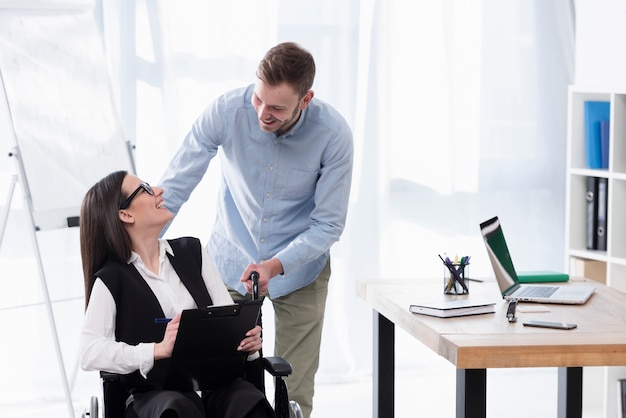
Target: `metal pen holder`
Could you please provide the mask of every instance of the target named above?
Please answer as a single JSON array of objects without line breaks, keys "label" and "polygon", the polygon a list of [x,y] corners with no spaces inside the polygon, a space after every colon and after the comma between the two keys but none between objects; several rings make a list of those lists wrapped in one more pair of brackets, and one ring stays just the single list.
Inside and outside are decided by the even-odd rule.
[{"label": "metal pen holder", "polygon": [[454,263],[455,262],[444,261],[444,278],[443,282],[444,286],[444,294],[457,295],[469,294],[469,262],[466,261]]}]

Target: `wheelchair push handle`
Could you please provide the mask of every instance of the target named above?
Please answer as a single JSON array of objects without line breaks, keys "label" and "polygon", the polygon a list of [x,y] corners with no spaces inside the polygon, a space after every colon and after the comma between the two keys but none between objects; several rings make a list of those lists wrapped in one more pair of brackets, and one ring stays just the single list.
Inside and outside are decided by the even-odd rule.
[{"label": "wheelchair push handle", "polygon": [[258,272],[254,271],[250,273],[250,280],[252,280],[252,299],[255,300],[259,300],[259,285],[258,280],[259,282],[259,276]]}]

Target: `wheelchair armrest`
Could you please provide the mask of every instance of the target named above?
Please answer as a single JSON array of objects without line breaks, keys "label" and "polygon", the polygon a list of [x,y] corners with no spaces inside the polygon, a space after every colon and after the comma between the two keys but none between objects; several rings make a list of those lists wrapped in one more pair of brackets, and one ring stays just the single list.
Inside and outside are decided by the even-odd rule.
[{"label": "wheelchair armrest", "polygon": [[100,377],[102,381],[103,395],[103,403],[106,417],[124,417],[126,409],[126,402],[130,394],[128,392],[122,383],[120,374],[110,372],[100,371]]},{"label": "wheelchair armrest", "polygon": [[100,376],[103,381],[115,381],[119,380],[121,375],[117,373],[102,371],[100,371]]},{"label": "wheelchair armrest", "polygon": [[290,375],[292,371],[292,367],[287,361],[280,357],[263,357],[262,361],[264,369],[274,376],[280,376],[282,377]]}]

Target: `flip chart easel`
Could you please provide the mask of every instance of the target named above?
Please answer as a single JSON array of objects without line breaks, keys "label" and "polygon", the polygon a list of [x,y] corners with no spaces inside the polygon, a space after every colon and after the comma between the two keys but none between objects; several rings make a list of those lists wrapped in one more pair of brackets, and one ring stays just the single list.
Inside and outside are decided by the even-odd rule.
[{"label": "flip chart easel", "polygon": [[0,8],[0,94],[4,94],[4,101],[0,100],[0,124],[8,125],[7,134],[13,137],[15,145],[9,154],[17,163],[17,172],[11,179],[6,212],[1,220],[0,241],[1,245],[16,184],[20,183],[29,217],[27,227],[31,237],[43,295],[70,417],[75,417],[72,399],[62,352],[37,235],[40,230],[76,227],[79,223],[80,204],[88,188],[110,172],[120,170],[135,172],[131,149],[124,137],[114,104],[101,36],[92,9],[33,10],[5,9]]},{"label": "flip chart easel", "polygon": [[15,174],[12,178],[12,183],[7,201],[7,210],[0,235],[0,245],[1,243],[12,202],[16,182],[21,182],[24,198],[29,216],[29,229],[35,257],[37,264],[41,288],[52,337],[62,383],[70,417],[74,417],[74,412],[71,394],[71,390],[67,376],[53,310],[47,282],[37,236],[37,230],[33,213],[32,201],[26,180],[24,168],[18,151],[15,148],[10,154],[10,156],[17,158],[21,181]]}]

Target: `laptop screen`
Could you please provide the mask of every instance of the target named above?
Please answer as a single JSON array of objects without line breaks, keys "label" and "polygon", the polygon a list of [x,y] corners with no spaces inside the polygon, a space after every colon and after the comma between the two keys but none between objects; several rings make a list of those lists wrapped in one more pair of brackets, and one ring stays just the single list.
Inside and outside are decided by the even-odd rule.
[{"label": "laptop screen", "polygon": [[487,252],[493,268],[498,284],[503,295],[505,295],[512,288],[518,285],[518,281],[517,276],[505,239],[498,217],[497,216],[480,224],[481,231],[486,245]]}]

